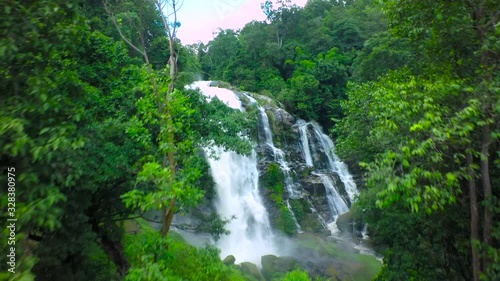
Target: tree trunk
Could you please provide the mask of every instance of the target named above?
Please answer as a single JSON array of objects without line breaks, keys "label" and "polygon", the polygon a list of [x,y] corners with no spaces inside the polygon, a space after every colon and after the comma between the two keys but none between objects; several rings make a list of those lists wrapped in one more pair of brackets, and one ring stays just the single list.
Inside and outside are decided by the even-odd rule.
[{"label": "tree trunk", "polygon": [[175,199],[171,199],[169,204],[169,208],[164,208],[163,212],[162,224],[162,228],[160,232],[161,236],[164,237],[168,234],[170,227],[172,223],[173,217],[175,213]]},{"label": "tree trunk", "polygon": [[467,173],[469,177],[469,187],[470,209],[470,232],[470,237],[472,256],[473,281],[479,281],[480,265],[479,253],[477,247],[474,246],[474,242],[479,240],[479,219],[478,210],[477,193],[474,173],[472,169],[473,161],[472,155],[470,151],[466,153],[467,169]]},{"label": "tree trunk", "polygon": [[[169,105],[172,93],[174,92],[176,80],[178,74],[177,63],[177,55],[175,51],[175,38],[177,18],[177,7],[176,9],[177,0],[173,0],[170,5],[173,10],[174,24],[171,30],[168,20],[163,13],[163,6],[161,0],[155,0],[154,2],[160,12],[165,30],[168,36],[170,54],[168,63],[170,67],[169,73],[170,81],[165,97],[165,102],[164,106],[165,114],[165,123],[167,127],[167,141],[169,149],[168,153],[163,156],[167,156],[168,162],[164,160],[164,166],[168,165],[170,173],[170,178],[169,182],[171,187],[174,185],[176,176],[175,145],[173,126],[174,126]],[[175,191],[172,187],[172,198],[169,203],[169,207],[162,210],[163,215],[162,222],[162,227],[160,233],[163,237],[167,235],[171,225],[175,211],[176,197]]]},{"label": "tree trunk", "polygon": [[125,257],[123,248],[122,243],[110,240],[107,236],[102,236],[100,242],[101,246],[116,266],[116,270],[122,279],[125,277],[130,266],[126,258]]},{"label": "tree trunk", "polygon": [[106,234],[102,230],[99,226],[99,222],[95,220],[91,220],[92,231],[97,234],[101,247],[105,252],[113,263],[115,264],[117,272],[122,279],[126,276],[127,272],[130,267],[130,265],[126,258],[124,254],[123,246],[120,241],[114,241]]},{"label": "tree trunk", "polygon": [[[484,200],[485,204],[484,209],[483,241],[489,247],[492,243],[491,229],[492,231],[492,214],[489,208],[491,203],[492,195],[492,190],[489,172],[489,152],[488,152],[490,144],[490,125],[486,124],[483,128],[482,144],[481,153],[481,176],[484,195]],[[483,265],[483,271],[485,271],[488,265],[487,258],[484,258]]]}]

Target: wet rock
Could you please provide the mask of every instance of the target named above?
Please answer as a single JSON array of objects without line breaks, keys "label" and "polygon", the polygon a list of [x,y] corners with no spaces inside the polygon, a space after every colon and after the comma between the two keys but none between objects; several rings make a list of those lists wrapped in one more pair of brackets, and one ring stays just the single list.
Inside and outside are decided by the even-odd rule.
[{"label": "wet rock", "polygon": [[292,258],[286,257],[279,257],[272,255],[266,255],[261,257],[262,269],[262,273],[266,280],[272,280],[273,276],[280,273],[284,274],[287,272],[291,271],[296,263]]},{"label": "wet rock", "polygon": [[347,213],[342,214],[337,218],[336,223],[337,226],[340,231],[344,233],[353,233],[354,225],[354,221],[350,212],[345,212]]},{"label": "wet rock", "polygon": [[309,175],[301,179],[301,184],[304,189],[312,196],[319,196],[323,197],[326,196],[325,186],[324,186],[322,180],[321,182],[321,178],[315,175]]},{"label": "wet rock", "polygon": [[267,280],[271,280],[276,273],[285,273],[291,271],[296,263],[292,258],[283,257],[279,257],[272,255],[265,255],[267,256],[262,256],[261,260],[262,264],[262,274]]},{"label": "wet rock", "polygon": [[295,122],[295,118],[290,114],[284,110],[280,108],[278,108],[273,110],[273,113],[277,122],[279,122],[283,124],[283,126],[289,127],[293,126]]},{"label": "wet rock", "polygon": [[228,255],[223,261],[223,263],[229,266],[234,264],[236,260],[234,256],[232,255]]},{"label": "wet rock", "polygon": [[244,262],[240,264],[241,271],[244,273],[256,278],[258,280],[265,280],[261,273],[255,264],[248,262]]}]

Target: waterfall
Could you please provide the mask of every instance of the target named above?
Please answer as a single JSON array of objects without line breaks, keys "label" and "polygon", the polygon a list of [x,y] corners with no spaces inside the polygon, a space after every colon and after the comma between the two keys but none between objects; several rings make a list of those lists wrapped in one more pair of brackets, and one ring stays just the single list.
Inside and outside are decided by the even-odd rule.
[{"label": "waterfall", "polygon": [[[253,149],[250,156],[243,156],[231,151],[225,151],[218,147],[213,147],[217,159],[209,158],[208,161],[212,176],[215,182],[217,194],[214,206],[221,219],[231,219],[225,228],[231,232],[221,237],[217,244],[221,251],[222,258],[228,255],[234,255],[237,262],[249,261],[261,265],[261,256],[271,254],[279,255],[278,250],[274,243],[275,238],[270,225],[269,218],[258,189],[259,185],[258,181],[259,177],[256,154]],[[210,82],[204,81],[194,82],[190,88],[199,88],[203,94],[210,98],[216,97],[233,108],[242,110],[241,101],[232,91],[220,88],[210,87]]]},{"label": "waterfall", "polygon": [[210,99],[216,96],[220,100],[227,104],[229,107],[241,110],[242,108],[240,99],[230,90],[222,88],[215,87],[211,87],[211,81],[197,81],[186,87],[192,89],[199,88],[204,95]]},{"label": "waterfall", "polygon": [[315,133],[317,137],[321,142],[324,151],[328,159],[329,166],[334,172],[338,174],[341,180],[344,184],[346,193],[348,194],[350,202],[352,203],[358,193],[357,188],[352,178],[352,175],[348,172],[347,167],[338,157],[334,152],[335,147],[332,140],[326,135],[322,133],[320,127],[316,124],[310,123],[313,127]]},{"label": "waterfall", "polygon": [[[280,149],[275,147],[273,140],[272,132],[267,114],[264,108],[258,105],[261,126],[262,126],[264,133],[264,141],[265,145],[269,146],[273,152],[274,161],[278,163],[282,172],[284,176],[284,185],[288,193],[289,198],[299,198],[302,196],[300,191],[293,179],[291,175],[291,170],[288,163],[286,161],[284,152]],[[286,201],[286,205],[291,214],[295,224],[299,233],[302,233],[302,229],[296,218],[296,217],[289,203],[288,198]],[[247,96],[253,104],[257,101],[251,97]]]},{"label": "waterfall", "polygon": [[335,187],[336,185],[335,183],[329,175],[325,174],[313,173],[319,176],[324,185],[326,189],[327,199],[332,215],[335,219],[339,215],[344,213],[348,211],[349,209],[344,201]]},{"label": "waterfall", "polygon": [[[270,126],[269,120],[266,113],[264,108],[258,105],[261,124],[264,131],[265,145],[269,146],[273,152],[274,161],[279,164],[280,168],[284,175],[284,184],[290,198],[301,198],[302,196],[301,192],[292,178],[291,173],[292,172],[287,161],[286,161],[284,152],[280,149],[275,147],[274,145],[272,133]],[[292,213],[293,214],[292,210],[289,208]]]},{"label": "waterfall", "polygon": [[[334,152],[334,146],[333,142],[327,135],[323,133],[320,126],[312,122],[307,123],[301,119],[297,123],[299,131],[304,160],[307,166],[316,168],[312,174],[318,176],[325,187],[326,194],[328,205],[330,209],[333,223],[338,216],[349,210],[348,204],[340,194],[339,186],[331,176],[333,174],[337,174],[343,184],[349,200],[351,204],[355,198],[355,196],[358,192],[355,184],[345,165]],[[326,156],[327,161],[326,165],[318,162],[322,161],[320,156]],[[329,225],[331,230],[334,225],[331,222]],[[310,134],[310,128],[313,132],[313,135]],[[312,156],[314,154],[314,160]],[[323,167],[327,167],[325,170]]]},{"label": "waterfall", "polygon": [[233,254],[238,262],[249,261],[254,263],[260,265],[261,256],[271,254],[277,254],[277,250],[273,242],[274,238],[268,217],[268,214],[263,204],[258,188],[258,180],[257,159],[254,151],[251,156],[238,155],[236,152],[225,152],[219,148],[215,148],[216,153],[218,160],[210,158],[208,161],[210,166],[212,175],[216,184],[217,198],[215,203],[215,207],[219,216],[223,219],[234,218],[225,226],[231,233],[228,235],[223,235],[216,245],[221,249],[221,257]]},{"label": "waterfall", "polygon": [[293,211],[288,199],[284,202],[286,202],[286,205],[291,214],[297,228],[297,232],[299,233],[303,233],[302,229],[296,218],[296,217]]},{"label": "waterfall", "polygon": [[[293,212],[289,199],[298,199],[305,200],[322,225],[334,234],[339,232],[335,222],[338,216],[348,211],[358,192],[355,183],[346,166],[335,153],[335,145],[317,123],[300,120],[287,132],[291,132],[297,127],[295,143],[287,145],[287,153],[275,146],[272,131],[266,109],[257,102],[250,94],[238,93],[225,89],[211,86],[210,81],[200,81],[192,84],[189,88],[198,88],[210,99],[216,97],[230,107],[241,110],[245,107],[239,97],[258,108],[260,149],[269,152],[270,159],[262,159],[261,164],[266,165],[270,160],[278,164],[284,176],[284,186],[288,196],[283,200],[291,213],[299,233],[303,231]],[[231,219],[225,227],[231,233],[222,237],[216,244],[220,249],[222,258],[230,254],[235,256],[237,262],[250,261],[260,266],[261,256],[271,254],[278,255],[283,251],[278,245],[279,241],[272,231],[268,213],[259,192],[259,163],[255,149],[248,157],[216,147],[212,147],[216,157],[208,159],[211,173],[215,182],[217,194],[214,203],[214,208],[221,219]],[[325,200],[318,212],[312,202],[321,202],[322,198],[312,197],[301,187],[304,179],[312,180],[313,184],[322,184],[325,189]],[[321,216],[330,210],[330,217]],[[293,117],[286,120],[291,126]],[[285,158],[290,157],[290,162]]]},{"label": "waterfall", "polygon": [[264,108],[260,106],[259,107],[258,106],[259,110],[260,117],[262,121],[262,125],[264,130],[264,133],[265,143],[274,148],[276,148],[274,146],[272,134],[269,123],[269,120]]},{"label": "waterfall", "polygon": [[309,145],[308,134],[307,129],[307,125],[304,121],[300,120],[298,123],[299,127],[301,140],[301,144],[303,149],[305,161],[307,166],[310,167],[314,167],[312,159],[311,152]]}]

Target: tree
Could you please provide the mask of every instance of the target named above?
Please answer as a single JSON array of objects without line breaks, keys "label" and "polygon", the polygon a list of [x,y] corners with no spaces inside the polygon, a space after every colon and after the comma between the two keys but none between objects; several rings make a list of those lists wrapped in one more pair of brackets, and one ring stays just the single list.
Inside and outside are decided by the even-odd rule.
[{"label": "tree", "polygon": [[[85,109],[80,102],[87,92],[84,84],[78,78],[75,72],[76,61],[72,55],[86,31],[83,19],[77,15],[77,1],[71,1],[61,4],[55,1],[8,1],[0,12],[2,17],[0,47],[0,76],[1,84],[0,135],[2,171],[1,181],[7,183],[7,169],[15,173],[15,206],[15,212],[8,218],[16,218],[16,230],[15,245],[9,245],[7,238],[11,236],[7,228],[2,229],[2,253],[9,253],[10,247],[15,247],[16,259],[15,275],[4,271],[2,278],[31,280],[33,276],[30,272],[36,260],[32,253],[34,248],[31,238],[51,232],[61,227],[61,206],[67,199],[63,194],[62,189],[72,187],[77,179],[81,177],[82,172],[73,160],[85,143],[85,139],[78,130]],[[0,209],[8,211],[7,188],[2,190]],[[8,262],[5,254],[0,259],[4,265]],[[8,213],[2,212],[2,220],[6,221]],[[43,38],[53,38],[50,42]]]},{"label": "tree", "polygon": [[[389,16],[390,22],[398,34],[404,34],[416,42],[422,43],[425,49],[423,53],[437,65],[445,61],[451,61],[454,74],[461,78],[467,78],[471,80],[471,86],[474,90],[471,100],[478,100],[481,105],[481,116],[474,125],[481,130],[480,149],[475,143],[471,144],[472,153],[477,150],[480,154],[480,177],[482,184],[485,204],[483,226],[483,243],[488,247],[492,246],[491,232],[492,226],[492,210],[487,202],[492,202],[493,196],[491,185],[490,164],[493,157],[490,152],[492,141],[492,132],[498,129],[492,124],[498,124],[498,108],[494,105],[498,103],[498,79],[493,79],[493,73],[498,72],[498,28],[496,24],[499,15],[495,12],[495,1],[484,0],[482,1],[459,1],[449,5],[443,2],[437,3],[430,1],[384,1],[386,11]],[[486,273],[489,262],[485,257],[481,263],[476,257],[473,262],[474,280],[479,280],[480,271]],[[477,228],[473,213],[471,229]],[[417,22],[418,25],[409,25],[408,21]],[[474,247],[472,247],[473,256],[477,256]],[[472,196],[471,209],[475,205]],[[474,184],[469,187],[474,190]],[[450,50],[444,49],[453,46]],[[407,18],[410,13],[414,14]],[[475,139],[475,135],[470,137]],[[482,263],[482,267],[478,264]]]},{"label": "tree", "polygon": [[[153,206],[162,210],[162,226],[161,233],[163,237],[168,233],[175,210],[176,199],[174,186],[176,174],[176,166],[174,136],[170,104],[178,72],[177,67],[177,58],[175,48],[175,35],[177,26],[177,10],[179,7],[179,1],[175,0],[170,2],[157,0],[152,2],[146,1],[139,4],[137,11],[140,16],[143,13],[144,5],[155,5],[160,13],[161,18],[165,32],[168,37],[168,43],[170,55],[168,61],[169,68],[168,72],[169,76],[165,82],[168,85],[166,91],[162,86],[157,83],[158,79],[153,72],[146,47],[145,38],[145,31],[142,23],[138,26],[140,37],[140,46],[136,46],[123,32],[108,4],[104,1],[104,6],[121,37],[128,45],[141,54],[144,58],[150,79],[155,101],[154,107],[157,108],[156,118],[159,120],[150,120],[151,125],[160,125],[160,134],[157,139],[160,143],[158,152],[163,155],[163,159],[158,164],[155,159],[153,162],[147,162],[143,165],[146,179],[155,176],[168,178],[168,186],[162,186],[162,180],[157,178],[157,183],[160,190],[159,197],[151,201]],[[172,8],[172,13],[166,16],[162,13],[167,6]],[[174,18],[174,24],[171,26],[168,18],[172,14]],[[168,196],[164,192],[169,188],[173,196]],[[167,207],[162,202],[169,202]],[[165,96],[162,96],[162,91],[165,91]]]},{"label": "tree", "polygon": [[276,32],[276,38],[279,49],[283,44],[283,40],[287,33],[289,28],[289,21],[293,20],[294,15],[297,11],[297,7],[291,4],[291,0],[278,0],[277,3],[280,6],[276,9],[273,9],[273,2],[269,0],[261,4],[261,8],[266,15],[267,19],[271,24],[275,26]]},{"label": "tree", "polygon": [[[154,4],[158,11],[172,10],[169,15],[160,14],[168,41],[169,53],[168,68],[156,72],[151,66],[147,49],[144,44],[137,46],[133,44],[131,39],[125,36],[108,3],[104,2],[106,9],[123,40],[134,50],[140,53],[144,57],[145,67],[142,74],[145,82],[147,77],[151,83],[140,84],[142,95],[136,102],[137,112],[132,119],[128,133],[148,152],[139,162],[141,168],[137,175],[138,187],[122,196],[127,206],[137,209],[142,213],[151,210],[162,210],[162,221],[161,236],[165,237],[169,230],[175,212],[180,208],[187,208],[194,205],[201,199],[202,193],[196,186],[201,173],[196,164],[199,158],[199,148],[213,143],[245,153],[250,152],[250,144],[236,136],[247,126],[247,122],[234,122],[234,119],[242,119],[241,115],[228,109],[224,115],[227,119],[214,117],[213,113],[208,112],[204,115],[197,115],[196,111],[201,109],[201,101],[192,98],[203,99],[197,94],[184,92],[182,85],[177,88],[177,42],[175,35],[178,26],[176,14],[181,4],[177,1],[147,1],[136,7],[139,15],[144,7]],[[221,106],[215,101],[209,104],[213,111]],[[193,120],[206,126],[202,126],[191,123],[185,120]],[[174,17],[173,24],[169,21],[170,15]],[[138,32],[141,37],[144,30],[139,29]],[[208,121],[202,121],[206,117],[213,117]],[[200,107],[195,110],[194,103]],[[219,120],[215,124],[212,119]],[[215,130],[214,126],[221,127]],[[225,130],[224,134],[219,132]]]},{"label": "tree", "polygon": [[[490,76],[497,71],[498,57],[498,44],[492,43],[498,36],[497,27],[492,23],[497,21],[497,13],[491,12],[493,1],[461,1],[450,3],[430,1],[389,1],[383,1],[393,34],[400,36],[416,49],[419,59],[413,69],[416,77],[406,70],[399,70],[372,83],[360,87],[354,86],[349,94],[353,99],[345,104],[348,116],[341,126],[365,126],[359,113],[354,107],[361,102],[369,113],[370,127],[357,135],[362,139],[345,142],[346,146],[365,142],[383,147],[369,149],[378,153],[374,158],[367,156],[368,162],[365,166],[368,171],[367,187],[377,191],[377,206],[387,210],[397,206],[398,210],[410,210],[414,213],[428,213],[445,212],[449,217],[454,217],[449,204],[458,204],[467,210],[470,221],[468,227],[469,236],[464,242],[468,247],[469,256],[471,260],[470,273],[463,274],[463,278],[476,280],[480,278],[495,280],[498,276],[498,267],[494,262],[498,255],[497,242],[489,238],[493,227],[490,220],[494,211],[490,203],[495,201],[499,191],[491,188],[491,181],[497,181],[498,176],[490,165],[498,156],[490,152],[499,146],[496,140],[498,128],[498,81]],[[482,195],[477,188],[479,178],[483,188]],[[386,267],[383,272],[387,273],[398,268]],[[423,279],[434,280],[430,278],[419,275]],[[482,244],[478,239],[482,233]]]}]

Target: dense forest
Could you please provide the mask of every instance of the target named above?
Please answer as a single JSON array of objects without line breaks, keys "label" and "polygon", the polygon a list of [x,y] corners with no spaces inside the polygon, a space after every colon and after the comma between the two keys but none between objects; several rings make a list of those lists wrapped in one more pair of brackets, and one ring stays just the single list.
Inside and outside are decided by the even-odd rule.
[{"label": "dense forest", "polygon": [[[374,280],[500,280],[500,59],[500,4],[494,0],[344,0],[309,0],[305,7],[297,7],[287,0],[261,2],[261,9],[268,19],[248,23],[240,30],[220,30],[208,44],[182,45],[175,35],[185,20],[160,11],[182,9],[179,0],[0,0],[0,79],[1,219],[8,227],[15,217],[15,232],[6,227],[1,228],[1,280],[254,280],[239,269],[222,263],[216,247],[194,248],[170,229],[174,214],[188,211],[213,191],[213,181],[202,148],[213,144],[243,154],[249,154],[253,143],[239,135],[254,130],[255,125],[243,112],[226,107],[219,99],[207,100],[200,92],[184,87],[196,80],[221,80],[243,90],[271,97],[298,118],[318,121],[335,140],[337,152],[361,178],[359,195],[351,210],[353,220],[368,224],[373,247],[383,256],[383,267]],[[272,280],[311,280],[305,271],[298,269]],[[152,210],[160,211],[159,230],[152,229],[144,215]],[[208,230],[216,236],[224,234],[224,220],[214,219]]]}]

